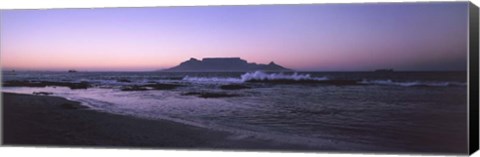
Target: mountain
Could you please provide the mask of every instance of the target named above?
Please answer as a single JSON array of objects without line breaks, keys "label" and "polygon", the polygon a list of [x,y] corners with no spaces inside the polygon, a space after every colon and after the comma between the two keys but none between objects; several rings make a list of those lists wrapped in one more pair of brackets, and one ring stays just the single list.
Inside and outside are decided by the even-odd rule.
[{"label": "mountain", "polygon": [[193,58],[187,61],[183,62],[180,65],[167,69],[161,71],[174,72],[184,72],[199,71],[203,72],[212,71],[254,71],[258,70],[267,71],[291,71],[291,70],[283,67],[272,62],[268,64],[263,64],[249,63],[245,60],[238,57],[232,58],[204,58],[200,60]]}]

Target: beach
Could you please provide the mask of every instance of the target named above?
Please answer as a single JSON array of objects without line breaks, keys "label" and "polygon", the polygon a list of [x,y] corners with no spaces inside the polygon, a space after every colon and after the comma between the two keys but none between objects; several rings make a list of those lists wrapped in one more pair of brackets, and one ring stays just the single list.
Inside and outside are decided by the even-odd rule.
[{"label": "beach", "polygon": [[467,111],[465,74],[461,72],[395,72],[391,73],[365,72],[331,72],[273,73],[253,72],[243,73],[235,72],[211,73],[207,72],[195,73],[119,72],[81,72],[73,73],[51,72],[16,72],[3,75],[4,139],[5,145],[102,147],[197,149],[304,151],[370,152],[403,153],[407,152],[428,153],[448,153],[463,154],[467,149],[466,121]]},{"label": "beach", "polygon": [[64,98],[49,96],[38,96],[21,94],[3,93],[3,126],[4,130],[3,141],[5,145],[16,146],[64,146],[95,147],[130,147],[153,148],[165,148],[214,149],[218,148],[227,149],[246,149],[253,150],[257,149],[308,150],[308,147],[256,139],[237,139],[231,138],[231,134],[226,132],[211,130],[163,120],[152,120],[113,114],[92,110],[83,106],[78,102],[70,101]]}]

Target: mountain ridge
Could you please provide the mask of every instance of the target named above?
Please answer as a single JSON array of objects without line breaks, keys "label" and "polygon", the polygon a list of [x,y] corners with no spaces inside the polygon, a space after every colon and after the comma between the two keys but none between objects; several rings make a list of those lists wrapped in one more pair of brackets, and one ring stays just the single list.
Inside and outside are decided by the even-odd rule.
[{"label": "mountain ridge", "polygon": [[213,58],[204,58],[201,60],[194,58],[190,58],[189,60],[185,61],[174,67],[166,69],[159,71],[174,72],[197,72],[195,71],[201,72],[216,71],[220,72],[239,71],[255,71],[259,70],[264,71],[292,71],[292,70],[279,65],[273,62],[273,61],[268,64],[264,64],[250,63],[245,60],[238,57],[217,57]]}]

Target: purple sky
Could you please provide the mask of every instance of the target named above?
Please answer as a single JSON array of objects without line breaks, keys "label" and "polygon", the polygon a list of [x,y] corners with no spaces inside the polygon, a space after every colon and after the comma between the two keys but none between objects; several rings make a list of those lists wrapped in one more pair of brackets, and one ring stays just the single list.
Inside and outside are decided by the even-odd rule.
[{"label": "purple sky", "polygon": [[467,2],[455,2],[451,3],[409,3],[289,5],[226,6],[192,7],[123,8],[95,9],[10,10],[3,10],[0,14],[0,60],[3,69],[34,70],[60,70],[71,69],[95,71],[100,70],[152,70],[172,67],[192,57],[200,58],[209,57],[240,57],[250,62],[265,63],[272,61],[289,68],[298,70],[343,71],[371,70],[382,68],[393,68],[399,70],[466,70],[467,50]]}]

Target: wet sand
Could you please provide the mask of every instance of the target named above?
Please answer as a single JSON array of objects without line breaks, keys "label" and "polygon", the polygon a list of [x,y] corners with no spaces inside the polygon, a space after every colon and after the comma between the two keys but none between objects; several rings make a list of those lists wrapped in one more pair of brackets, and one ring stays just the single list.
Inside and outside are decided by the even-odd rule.
[{"label": "wet sand", "polygon": [[153,148],[171,148],[175,149],[182,148],[207,149],[250,150],[301,150],[306,151],[314,149],[305,146],[274,142],[272,141],[254,138],[249,138],[237,139],[233,138],[231,133],[196,127],[164,120],[152,120],[113,114],[97,111],[81,106],[79,102],[70,101],[60,97],[27,95],[21,94],[3,93],[3,142],[5,145],[20,146],[57,146],[106,147],[130,147]]}]

